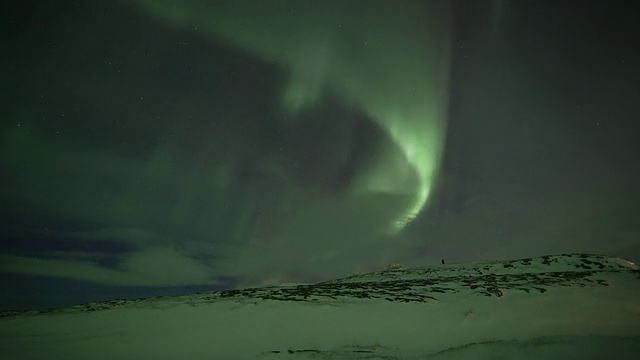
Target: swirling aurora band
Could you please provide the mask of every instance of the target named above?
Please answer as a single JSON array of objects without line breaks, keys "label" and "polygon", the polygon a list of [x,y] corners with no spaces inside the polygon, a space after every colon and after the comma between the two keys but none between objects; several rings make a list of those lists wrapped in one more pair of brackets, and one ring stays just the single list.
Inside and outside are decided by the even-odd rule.
[{"label": "swirling aurora band", "polygon": [[[378,0],[365,1],[355,5],[339,1],[290,1],[276,2],[254,1],[224,1],[206,2],[189,0],[176,1],[138,0],[137,4],[142,11],[185,29],[201,32],[223,40],[287,70],[291,75],[290,85],[283,92],[283,106],[294,112],[320,99],[321,90],[329,89],[351,105],[356,106],[384,128],[402,152],[414,174],[388,174],[398,169],[377,169],[358,189],[363,192],[383,192],[412,196],[412,201],[390,226],[390,232],[398,232],[417,216],[427,203],[438,173],[444,141],[448,104],[450,25],[450,10],[448,1],[404,1],[400,7],[393,2]],[[417,178],[417,186],[406,187],[406,182],[398,181],[399,176]]]}]

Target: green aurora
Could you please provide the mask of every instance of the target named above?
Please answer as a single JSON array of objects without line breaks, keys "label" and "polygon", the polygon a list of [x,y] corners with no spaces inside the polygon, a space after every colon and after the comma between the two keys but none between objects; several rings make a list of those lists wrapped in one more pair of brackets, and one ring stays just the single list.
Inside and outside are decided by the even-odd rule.
[{"label": "green aurora", "polygon": [[341,1],[286,1],[273,3],[260,1],[219,1],[211,2],[138,0],[139,7],[144,12],[189,31],[202,32],[227,42],[286,70],[290,78],[281,95],[283,110],[295,113],[322,101],[322,94],[329,91],[367,115],[385,129],[401,151],[408,166],[399,166],[397,158],[382,158],[357,185],[356,193],[381,193],[410,196],[411,200],[389,226],[392,233],[399,231],[415,218],[426,205],[437,177],[443,149],[447,115],[450,56],[450,3],[446,1],[403,1],[401,6],[389,1],[376,0],[350,5]]},{"label": "green aurora", "polygon": [[91,301],[296,282],[310,283],[384,268],[389,264],[420,265],[519,258],[574,252],[608,254],[640,263],[639,194],[638,140],[636,128],[640,50],[627,36],[638,31],[633,13],[614,3],[480,1],[196,0],[32,0],[9,3],[3,16],[2,97],[0,132],[0,199],[2,214],[0,233],[0,305],[3,309],[59,306]]}]

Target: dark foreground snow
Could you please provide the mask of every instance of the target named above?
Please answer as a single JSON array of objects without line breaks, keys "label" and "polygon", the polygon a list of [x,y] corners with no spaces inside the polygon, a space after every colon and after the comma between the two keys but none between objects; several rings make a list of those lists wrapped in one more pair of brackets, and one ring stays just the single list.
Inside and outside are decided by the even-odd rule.
[{"label": "dark foreground snow", "polygon": [[507,261],[425,267],[369,273],[311,285],[278,286],[196,294],[187,296],[99,302],[59,310],[0,313],[0,358],[6,359],[372,359],[635,359],[640,350],[640,271],[634,264],[621,259],[595,255],[573,254]]}]

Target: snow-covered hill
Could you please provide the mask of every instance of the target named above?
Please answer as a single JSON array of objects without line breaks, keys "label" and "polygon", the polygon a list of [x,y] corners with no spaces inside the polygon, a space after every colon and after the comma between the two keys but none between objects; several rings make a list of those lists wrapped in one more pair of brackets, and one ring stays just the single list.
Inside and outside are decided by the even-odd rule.
[{"label": "snow-covered hill", "polygon": [[640,351],[640,273],[637,266],[622,259],[596,255],[570,254],[518,260],[422,267],[361,274],[311,285],[276,286],[204,293],[183,296],[101,302],[54,310],[0,313],[0,359],[374,359],[627,359],[635,358]]}]

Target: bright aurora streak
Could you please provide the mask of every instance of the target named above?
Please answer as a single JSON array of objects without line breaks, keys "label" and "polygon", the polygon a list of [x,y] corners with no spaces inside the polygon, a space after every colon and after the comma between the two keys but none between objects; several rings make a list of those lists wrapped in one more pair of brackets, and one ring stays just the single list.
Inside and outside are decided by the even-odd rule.
[{"label": "bright aurora streak", "polygon": [[288,85],[281,92],[283,110],[294,113],[322,100],[322,93],[329,91],[338,96],[348,105],[358,108],[385,129],[404,155],[407,166],[401,166],[392,158],[381,159],[357,185],[356,193],[384,193],[408,196],[412,199],[390,225],[390,232],[399,231],[418,215],[426,205],[437,177],[444,141],[448,102],[450,26],[451,15],[448,1],[404,1],[400,4],[382,0],[375,0],[346,3],[342,1],[286,1],[276,2],[254,1],[172,1],[138,0],[138,5],[143,12],[189,31],[195,31],[227,42],[284,69],[290,76]]}]

